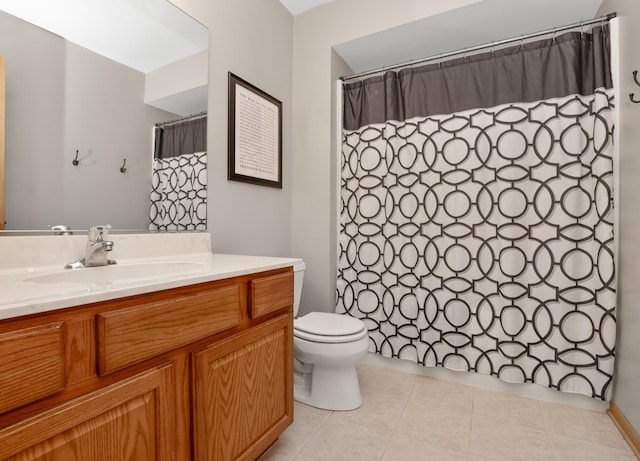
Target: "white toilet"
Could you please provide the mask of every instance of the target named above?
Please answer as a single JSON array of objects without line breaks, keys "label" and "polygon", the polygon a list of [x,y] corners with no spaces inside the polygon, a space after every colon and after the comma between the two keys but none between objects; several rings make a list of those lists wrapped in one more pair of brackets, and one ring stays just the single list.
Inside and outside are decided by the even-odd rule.
[{"label": "white toilet", "polygon": [[[319,408],[333,410],[351,410],[359,407],[362,403],[357,374],[356,366],[367,354],[369,343],[368,333],[365,324],[360,320],[347,315],[321,312],[313,312],[294,319],[294,400]],[[294,318],[298,312],[305,268],[305,262],[294,263]]]}]

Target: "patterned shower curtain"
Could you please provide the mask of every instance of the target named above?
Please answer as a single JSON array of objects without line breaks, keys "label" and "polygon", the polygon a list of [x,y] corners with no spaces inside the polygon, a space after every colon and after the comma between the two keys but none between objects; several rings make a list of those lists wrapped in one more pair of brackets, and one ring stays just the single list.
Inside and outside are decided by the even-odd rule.
[{"label": "patterned shower curtain", "polygon": [[609,65],[609,31],[606,25],[587,33],[572,33],[495,52],[387,74],[344,86],[344,124],[342,152],[340,247],[337,288],[337,311],[361,318],[369,329],[370,351],[431,366],[489,374],[509,382],[536,383],[563,391],[585,394],[598,399],[609,399],[614,366],[615,324],[615,288],[613,238],[613,95]]},{"label": "patterned shower curtain", "polygon": [[207,168],[206,135],[206,116],[197,119],[155,128],[155,146],[152,170],[152,183],[149,230],[187,231],[192,230],[206,230]]}]

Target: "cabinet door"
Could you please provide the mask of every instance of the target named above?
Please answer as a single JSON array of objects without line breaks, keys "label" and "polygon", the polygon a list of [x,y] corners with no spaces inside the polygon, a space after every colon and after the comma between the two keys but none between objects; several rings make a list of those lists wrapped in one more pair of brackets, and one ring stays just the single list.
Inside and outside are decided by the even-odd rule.
[{"label": "cabinet door", "polygon": [[254,460],[269,447],[293,420],[293,357],[292,314],[286,314],[273,319],[204,349],[194,354],[194,393],[193,408],[195,431],[194,449],[196,460]]},{"label": "cabinet door", "polygon": [[17,460],[76,461],[139,460],[173,460],[175,453],[175,444],[173,386],[174,379],[172,365],[167,365],[140,374],[66,403],[9,427],[0,430],[0,459]]},{"label": "cabinet door", "polygon": [[65,327],[64,322],[53,322],[27,328],[19,329],[0,334],[0,414],[56,393],[64,389],[65,385]]}]

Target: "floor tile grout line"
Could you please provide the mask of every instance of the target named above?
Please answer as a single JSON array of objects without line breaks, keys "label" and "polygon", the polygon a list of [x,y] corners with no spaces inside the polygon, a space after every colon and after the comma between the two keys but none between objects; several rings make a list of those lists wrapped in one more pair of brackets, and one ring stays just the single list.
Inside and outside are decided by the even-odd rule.
[{"label": "floor tile grout line", "polygon": [[539,399],[535,399],[537,408],[540,413],[543,423],[544,430],[547,442],[548,445],[554,460],[559,460],[559,456],[553,443],[552,443],[549,425]]},{"label": "floor tile grout line", "polygon": [[472,451],[471,450],[474,421],[474,412],[475,408],[476,400],[477,389],[475,387],[472,391],[472,398],[470,423],[469,432],[469,437],[467,445],[467,459],[470,460],[472,455]]},{"label": "floor tile grout line", "polygon": [[295,459],[309,442],[317,433],[320,429],[326,422],[331,416],[334,412],[332,409],[315,429],[305,440],[300,446],[293,454],[291,461],[295,460]]},{"label": "floor tile grout line", "polygon": [[379,460],[382,461],[388,449],[392,439],[395,434],[396,436],[396,430],[406,410],[409,403],[410,398],[415,388],[415,382],[414,382],[410,392],[408,394],[405,399],[404,405],[396,422],[391,432],[390,436],[385,445],[380,456]]},{"label": "floor tile grout line", "polygon": [[[414,382],[413,386],[403,409],[403,415],[412,398],[415,401],[425,405],[428,407],[464,415],[469,414],[469,425],[471,426],[473,414],[472,412],[473,406],[473,388],[469,387],[472,393],[472,406],[471,411],[468,412],[453,408],[451,408],[447,405],[442,405],[434,404],[431,402],[426,401],[414,396],[414,393],[420,380],[428,380],[443,381],[438,378],[434,378],[429,376],[422,376],[418,375]],[[469,427],[469,439],[466,453],[461,453],[460,451],[447,447],[436,445],[440,448],[460,456],[464,456],[469,461],[471,455],[469,449],[471,432],[470,434],[471,427]],[[400,421],[399,419],[394,428],[393,434],[395,434]],[[401,436],[405,436],[404,434],[398,433],[397,434]]]},{"label": "floor tile grout line", "polygon": [[[616,447],[609,445],[603,444],[598,441],[591,440],[567,434],[560,433],[559,436],[565,439],[571,440],[575,442],[585,443],[607,451],[622,454],[628,453],[627,450],[622,450]],[[607,414],[595,410],[576,407],[566,404],[554,402],[548,402],[544,400],[536,400],[538,401],[545,425],[545,429],[547,429],[548,421],[542,408],[542,404],[546,404],[565,407],[569,410],[582,412],[593,413],[599,415],[605,415]],[[549,443],[552,444],[551,440],[551,436],[553,433],[549,427],[547,431],[549,435]],[[608,417],[604,420],[613,425],[613,422]],[[625,439],[620,435],[623,440]]]}]

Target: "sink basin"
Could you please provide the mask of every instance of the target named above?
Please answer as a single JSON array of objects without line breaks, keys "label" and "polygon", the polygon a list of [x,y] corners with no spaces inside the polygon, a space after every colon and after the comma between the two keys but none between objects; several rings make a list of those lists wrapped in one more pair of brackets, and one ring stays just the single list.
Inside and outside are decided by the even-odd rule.
[{"label": "sink basin", "polygon": [[202,263],[186,262],[159,262],[157,263],[147,263],[124,265],[113,265],[69,270],[36,276],[25,279],[26,282],[43,283],[73,283],[96,284],[105,284],[117,282],[126,282],[134,280],[164,278],[174,275],[179,275],[191,272],[197,272],[203,268]]}]

